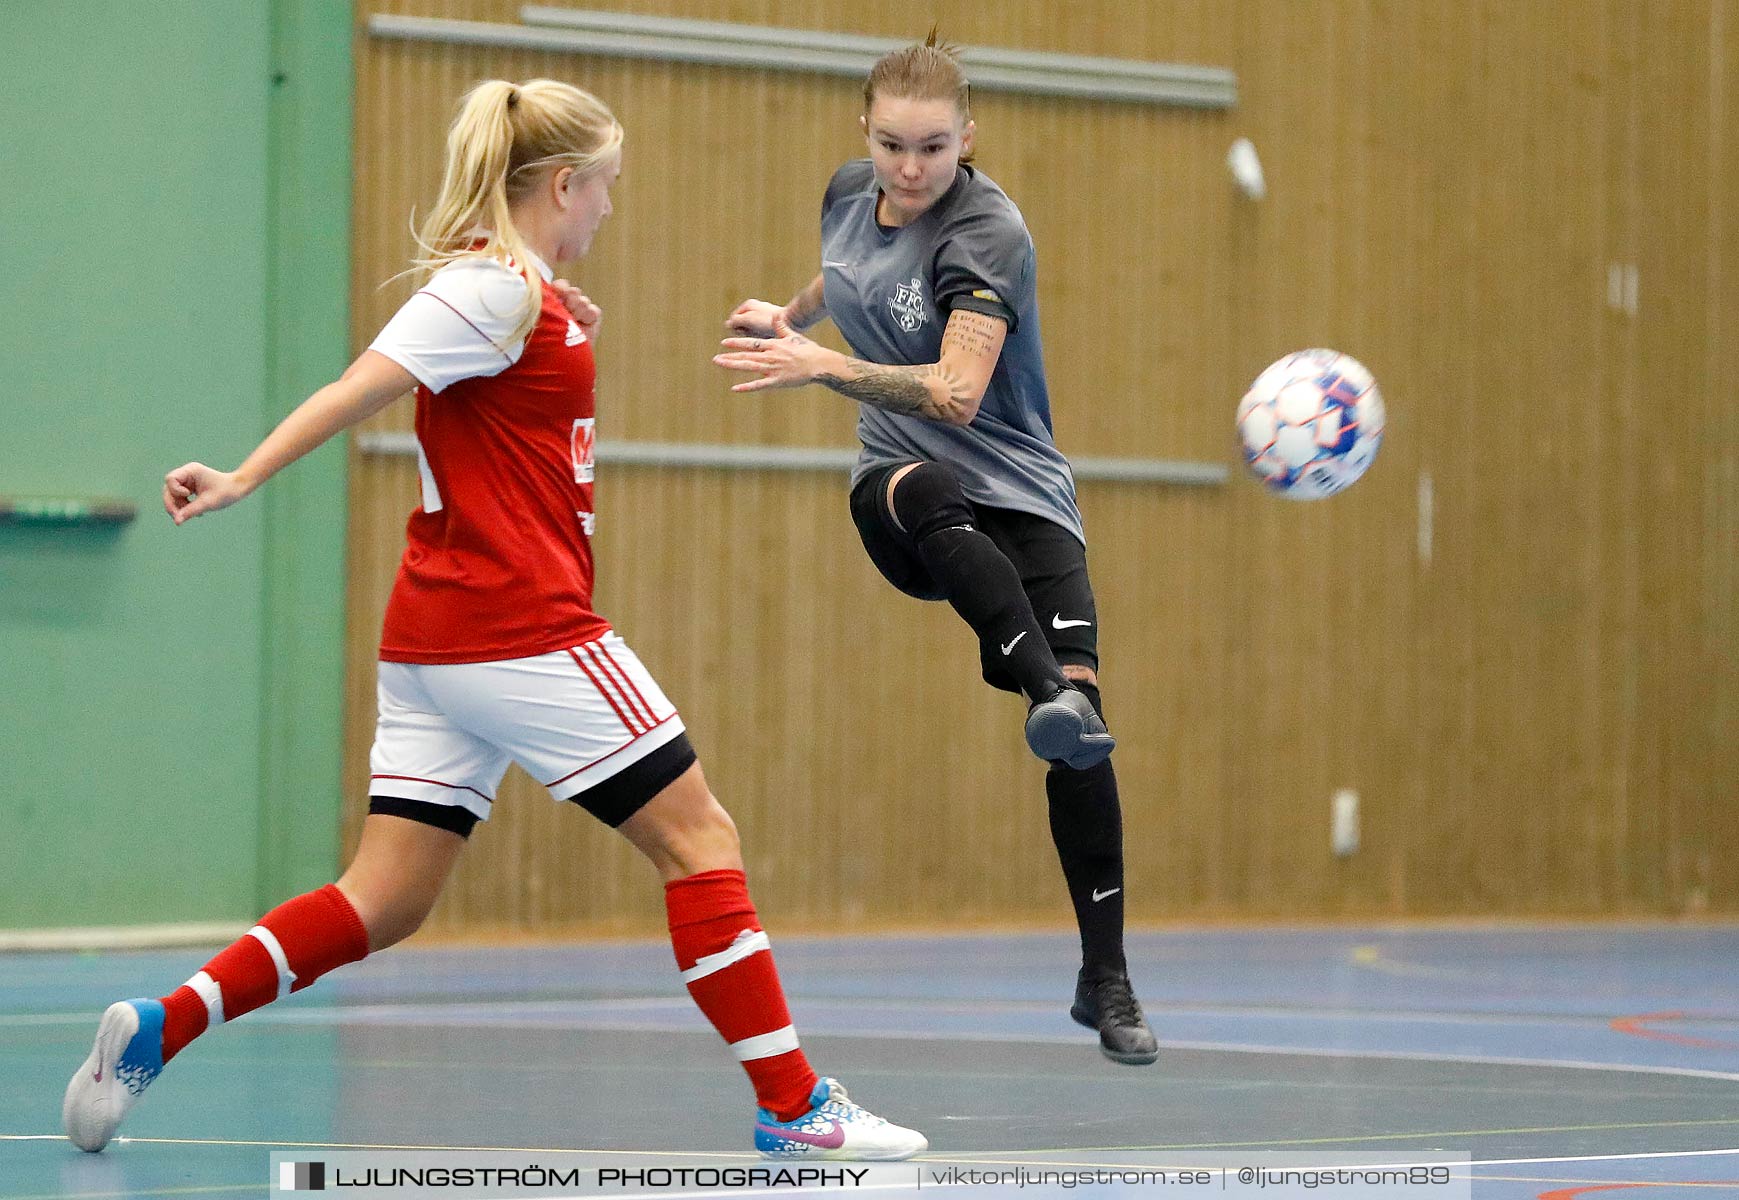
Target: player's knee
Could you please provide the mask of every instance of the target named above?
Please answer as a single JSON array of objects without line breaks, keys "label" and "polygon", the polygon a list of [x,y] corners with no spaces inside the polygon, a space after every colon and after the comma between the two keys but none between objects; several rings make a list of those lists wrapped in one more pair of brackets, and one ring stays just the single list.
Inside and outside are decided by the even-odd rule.
[{"label": "player's knee", "polygon": [[905,473],[894,487],[891,498],[892,512],[900,527],[918,542],[940,530],[972,524],[974,515],[954,471],[943,463],[923,462]]},{"label": "player's knee", "polygon": [[667,881],[711,870],[742,868],[740,842],[735,822],[695,773],[672,785],[623,824],[622,831],[647,857]]},{"label": "player's knee", "polygon": [[693,806],[677,827],[681,836],[688,840],[737,843],[738,837],[734,820],[708,789],[704,800]]},{"label": "player's knee", "polygon": [[739,868],[741,861],[740,841],[735,823],[728,813],[709,792],[705,802],[667,827],[664,845],[671,877],[680,878],[710,870]]}]

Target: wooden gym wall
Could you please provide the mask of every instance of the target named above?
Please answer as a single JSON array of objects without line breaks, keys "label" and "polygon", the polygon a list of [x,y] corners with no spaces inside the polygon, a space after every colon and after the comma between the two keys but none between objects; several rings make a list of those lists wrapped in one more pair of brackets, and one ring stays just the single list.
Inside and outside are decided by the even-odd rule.
[{"label": "wooden gym wall", "polygon": [[[1226,112],[978,93],[979,164],[1020,202],[1035,236],[1058,439],[1066,453],[1233,462],[1232,409],[1247,380],[1286,350],[1328,344],[1362,357],[1389,396],[1391,430],[1371,474],[1348,494],[1307,506],[1272,499],[1238,473],[1218,488],[1092,482],[1081,487],[1102,622],[1103,681],[1124,797],[1132,919],[1730,912],[1739,906],[1735,685],[1736,370],[1739,323],[1739,3],[1734,0],[1451,0],[1140,0],[989,4],[942,0],[647,0],[592,7],[901,37],[937,22],[957,42],[1231,67],[1240,103]],[[1068,924],[1067,900],[1048,840],[1041,766],[1024,752],[1019,703],[978,683],[974,641],[948,610],[894,594],[860,552],[836,475],[621,466],[600,472],[599,603],[681,706],[714,788],[739,822],[759,904],[779,926]],[[605,96],[629,130],[625,173],[591,258],[569,271],[608,311],[599,350],[600,440],[851,446],[852,406],[820,388],[735,398],[709,360],[725,312],[747,294],[783,301],[816,271],[818,198],[834,165],[861,152],[859,84],[843,78],[373,39],[365,18],[387,12],[518,23],[511,0],[366,0],[358,5],[354,345],[364,345],[409,291],[407,213],[433,200],[444,128],[463,89],[484,76],[569,78]],[[622,842],[514,772],[432,923],[437,931],[653,931],[663,919],[654,875]],[[376,636],[417,484],[412,460],[352,453],[346,836],[352,845],[364,811]],[[1236,136],[1253,138],[1268,170],[1269,198],[1245,200],[1222,165]],[[1329,850],[1330,794],[1343,787],[1361,796],[1362,848],[1341,859]],[[404,403],[372,427],[409,429]]]}]

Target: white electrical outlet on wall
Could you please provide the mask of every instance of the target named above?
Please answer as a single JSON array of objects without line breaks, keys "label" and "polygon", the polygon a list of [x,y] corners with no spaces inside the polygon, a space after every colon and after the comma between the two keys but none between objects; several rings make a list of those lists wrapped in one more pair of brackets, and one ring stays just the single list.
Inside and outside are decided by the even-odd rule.
[{"label": "white electrical outlet on wall", "polygon": [[1359,796],[1355,790],[1341,789],[1334,794],[1331,801],[1331,843],[1333,851],[1337,856],[1349,856],[1358,850],[1360,841]]}]

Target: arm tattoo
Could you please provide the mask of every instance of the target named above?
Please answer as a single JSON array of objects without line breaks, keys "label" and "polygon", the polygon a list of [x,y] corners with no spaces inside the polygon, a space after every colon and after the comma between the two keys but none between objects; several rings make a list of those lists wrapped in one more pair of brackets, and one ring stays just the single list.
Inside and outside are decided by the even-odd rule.
[{"label": "arm tattoo", "polygon": [[1006,322],[1000,318],[961,308],[951,315],[945,331],[942,356],[947,357],[950,348],[974,357],[989,355],[992,351],[997,334],[1006,327]]},{"label": "arm tattoo", "polygon": [[[964,381],[942,363],[913,366],[891,366],[848,359],[845,373],[820,375],[814,380],[847,397],[898,415],[908,415],[945,423],[959,424],[975,407],[965,389]],[[945,395],[939,400],[927,382],[931,379],[941,380]]]},{"label": "arm tattoo", "polygon": [[[817,376],[816,381],[841,394],[889,412],[952,424],[966,424],[976,412],[980,396],[953,363],[962,357],[983,358],[1000,349],[998,335],[1006,323],[998,318],[966,310],[956,310],[950,317],[943,339],[941,362],[911,366],[890,366],[849,359],[846,372]],[[940,381],[942,394],[939,398],[930,380]]]}]

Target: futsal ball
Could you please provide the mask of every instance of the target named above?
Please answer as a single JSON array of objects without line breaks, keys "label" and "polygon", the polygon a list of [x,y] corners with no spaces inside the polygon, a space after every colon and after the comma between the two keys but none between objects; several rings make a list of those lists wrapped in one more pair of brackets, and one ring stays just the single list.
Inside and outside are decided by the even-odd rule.
[{"label": "futsal ball", "polygon": [[1335,350],[1316,348],[1292,353],[1272,364],[1258,376],[1237,407],[1237,427],[1245,458],[1251,470],[1270,490],[1289,499],[1306,500],[1328,496],[1346,488],[1364,473],[1378,452],[1385,424],[1385,406],[1373,376],[1360,362]]}]

